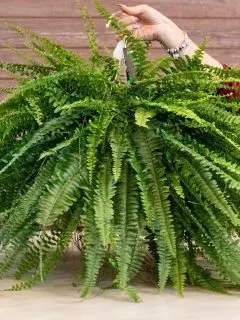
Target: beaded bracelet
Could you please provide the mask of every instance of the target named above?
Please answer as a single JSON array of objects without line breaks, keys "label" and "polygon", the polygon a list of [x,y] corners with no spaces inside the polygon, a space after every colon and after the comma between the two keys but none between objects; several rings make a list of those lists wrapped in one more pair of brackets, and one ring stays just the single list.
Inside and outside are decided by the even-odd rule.
[{"label": "beaded bracelet", "polygon": [[189,39],[187,34],[185,31],[184,36],[184,40],[182,44],[178,47],[177,48],[173,48],[167,49],[167,53],[171,55],[174,59],[178,59],[180,56],[180,52],[190,44],[190,39]]}]

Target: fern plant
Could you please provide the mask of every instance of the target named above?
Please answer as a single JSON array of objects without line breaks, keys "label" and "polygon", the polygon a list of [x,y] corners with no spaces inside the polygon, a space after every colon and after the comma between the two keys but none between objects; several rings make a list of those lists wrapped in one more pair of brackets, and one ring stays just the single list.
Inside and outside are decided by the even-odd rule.
[{"label": "fern plant", "polygon": [[[137,72],[132,84],[124,83],[117,77],[119,70],[117,62],[108,54],[100,55],[92,23],[86,8],[81,9],[89,36],[91,59],[87,61],[43,37],[21,27],[9,26],[27,39],[26,45],[40,57],[42,62],[29,60],[26,64],[11,64],[1,61],[1,68],[18,76],[19,86],[15,89],[4,89],[9,96],[0,103],[0,245],[4,258],[0,265],[0,277],[15,269],[17,279],[24,279],[9,290],[28,288],[46,279],[47,274],[56,264],[72,239],[72,235],[80,226],[83,231],[83,252],[85,264],[84,279],[81,289],[81,297],[86,297],[94,287],[101,267],[107,261],[113,266],[116,276],[114,284],[136,301],[140,298],[130,283],[141,268],[148,251],[154,251],[158,273],[158,287],[161,292],[170,282],[182,296],[185,284],[199,285],[209,289],[225,292],[224,283],[240,285],[240,133],[239,100],[217,95],[217,88],[228,87],[227,83],[240,81],[240,71],[236,69],[223,70],[202,64],[203,46],[193,56],[175,60],[165,57],[149,62],[145,43],[135,38],[116,20],[112,19],[111,25],[125,39],[134,61]],[[97,9],[108,20],[111,14],[96,1]],[[199,256],[209,262],[211,270],[199,264]],[[218,278],[213,278],[213,270],[219,274]]]}]

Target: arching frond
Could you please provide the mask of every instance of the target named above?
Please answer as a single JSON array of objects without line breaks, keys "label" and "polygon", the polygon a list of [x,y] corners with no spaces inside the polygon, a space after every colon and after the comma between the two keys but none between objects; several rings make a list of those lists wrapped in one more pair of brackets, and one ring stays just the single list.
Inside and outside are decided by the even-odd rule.
[{"label": "arching frond", "polygon": [[70,207],[78,200],[79,196],[79,190],[81,186],[81,166],[82,162],[81,159],[81,155],[74,153],[68,154],[62,154],[61,157],[62,158],[55,167],[53,173],[48,182],[46,186],[46,190],[41,196],[39,200],[38,207],[39,207],[38,212],[36,218],[37,223],[45,227],[51,226],[55,222],[57,218],[69,210]]},{"label": "arching frond", "polygon": [[128,148],[127,143],[127,139],[126,132],[125,132],[118,128],[112,130],[109,135],[110,137],[110,145],[112,150],[113,166],[113,172],[114,178],[116,182],[119,180],[121,174],[122,166],[123,159],[126,153]]},{"label": "arching frond", "polygon": [[14,153],[12,156],[11,160],[0,170],[0,175],[2,174],[11,166],[22,156],[31,148],[40,143],[44,139],[46,135],[57,130],[61,129],[63,125],[67,125],[71,123],[72,123],[73,120],[65,117],[61,117],[59,118],[53,119],[48,122],[32,136],[30,140],[24,145],[16,151]]},{"label": "arching frond", "polygon": [[169,195],[169,189],[166,183],[166,178],[164,175],[164,167],[161,161],[161,154],[159,150],[161,146],[160,141],[151,131],[143,130],[139,130],[135,135],[135,141],[138,148],[139,157],[142,159],[143,165],[143,169],[147,174],[147,182],[152,194],[153,216],[152,215],[151,227],[154,232],[160,232],[161,236],[165,241],[171,255],[175,257],[175,240],[174,229],[172,224],[172,220],[170,208]]},{"label": "arching frond", "polygon": [[113,198],[115,194],[115,186],[111,170],[111,160],[109,156],[105,156],[107,157],[103,159],[103,162],[99,169],[99,174],[98,172],[95,193],[94,201],[95,221],[96,226],[99,230],[100,240],[103,246],[106,247],[111,244],[111,235],[113,231],[113,218],[114,214],[113,205]]},{"label": "arching frond", "polygon": [[[129,165],[125,159],[123,166],[123,168],[117,191],[117,195],[115,213],[115,230],[114,230],[116,245],[116,270],[117,274],[115,282],[118,288],[124,290],[130,294],[133,291],[128,292],[129,288],[129,282],[136,273],[140,270],[143,257],[143,251],[141,245],[142,240],[140,238],[138,222],[138,197],[135,178]],[[131,296],[132,298],[137,299],[137,295]]]},{"label": "arching frond", "polygon": [[90,123],[90,133],[88,137],[87,159],[87,164],[89,172],[89,178],[90,182],[92,182],[93,174],[97,160],[97,150],[100,144],[103,140],[109,125],[112,120],[113,116],[107,111],[104,111],[97,117],[95,121]]}]

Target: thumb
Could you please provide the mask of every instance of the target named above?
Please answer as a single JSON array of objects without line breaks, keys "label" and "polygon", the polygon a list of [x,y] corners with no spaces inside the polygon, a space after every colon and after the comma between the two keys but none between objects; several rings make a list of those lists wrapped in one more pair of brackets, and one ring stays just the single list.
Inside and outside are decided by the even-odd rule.
[{"label": "thumb", "polygon": [[138,16],[144,13],[145,13],[146,10],[146,6],[144,5],[140,5],[132,7],[129,7],[125,5],[121,4],[119,4],[119,6],[122,12],[126,13],[126,14],[134,16]]}]

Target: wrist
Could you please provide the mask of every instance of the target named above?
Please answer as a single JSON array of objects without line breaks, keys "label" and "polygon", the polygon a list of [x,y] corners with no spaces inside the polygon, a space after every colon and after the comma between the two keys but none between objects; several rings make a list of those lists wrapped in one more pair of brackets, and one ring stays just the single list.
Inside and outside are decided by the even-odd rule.
[{"label": "wrist", "polygon": [[172,25],[168,25],[168,24],[164,26],[164,27],[160,25],[158,27],[158,31],[156,34],[156,39],[165,49],[176,48],[178,47],[184,42],[185,38],[185,33],[178,27],[174,24]]}]

